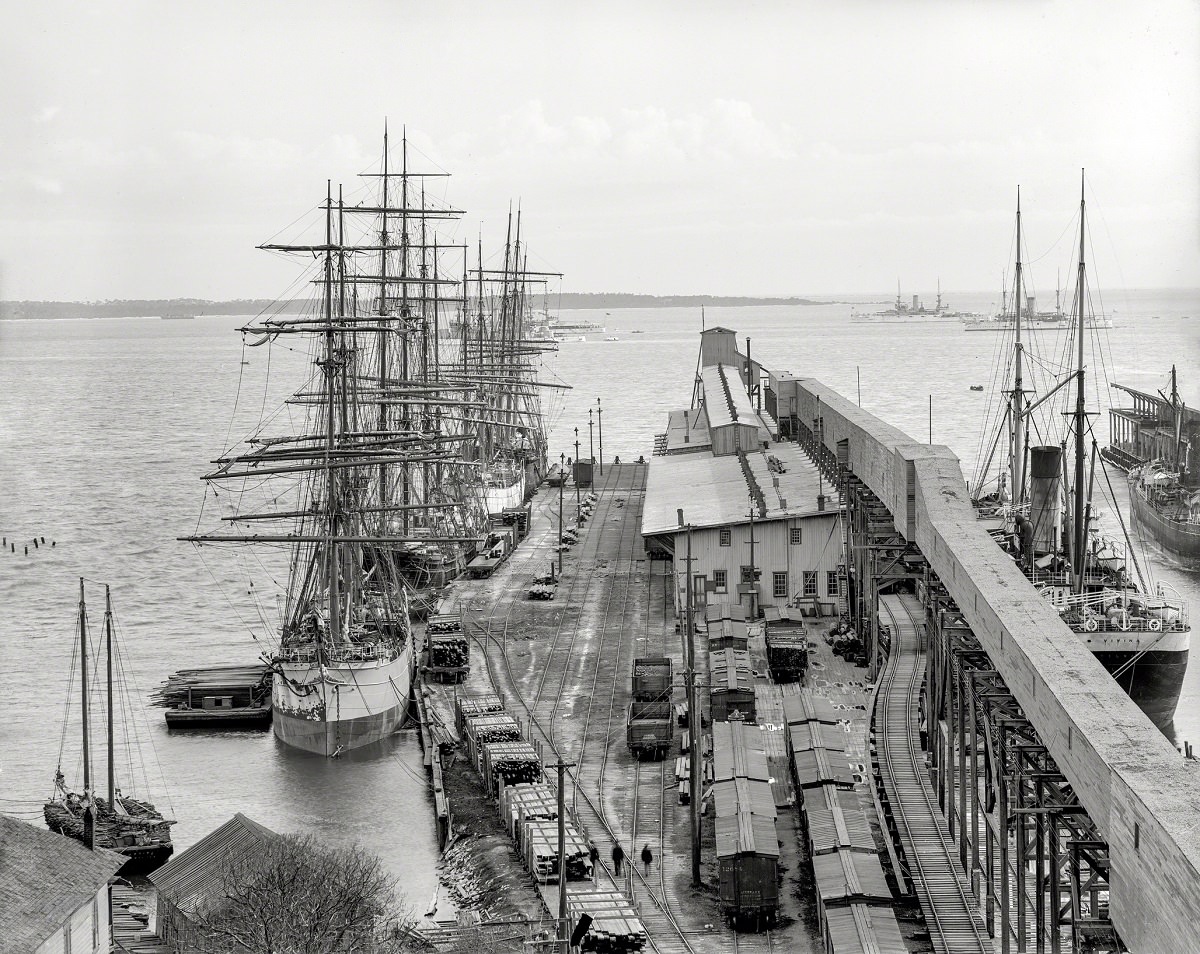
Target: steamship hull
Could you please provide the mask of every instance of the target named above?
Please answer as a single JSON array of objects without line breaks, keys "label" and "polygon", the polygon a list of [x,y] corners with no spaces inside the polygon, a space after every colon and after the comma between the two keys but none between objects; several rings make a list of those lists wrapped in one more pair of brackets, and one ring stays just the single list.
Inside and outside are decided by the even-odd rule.
[{"label": "steamship hull", "polygon": [[1135,478],[1130,487],[1131,510],[1134,524],[1148,533],[1159,545],[1177,555],[1189,559],[1200,559],[1200,525],[1188,524],[1168,517],[1155,508],[1146,498],[1143,488],[1137,483]]},{"label": "steamship hull", "polygon": [[1184,636],[1184,646],[1146,650],[1093,650],[1094,655],[1126,693],[1161,730],[1171,725],[1179,699],[1188,663],[1189,651],[1186,641],[1188,633],[1164,635],[1160,640],[1167,643],[1174,636]]}]

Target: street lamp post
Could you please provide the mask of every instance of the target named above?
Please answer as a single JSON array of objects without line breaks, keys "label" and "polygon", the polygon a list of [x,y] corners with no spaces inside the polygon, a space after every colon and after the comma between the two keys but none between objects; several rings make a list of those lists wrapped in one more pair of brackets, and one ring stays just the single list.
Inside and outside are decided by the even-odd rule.
[{"label": "street lamp post", "polygon": [[600,398],[597,396],[597,412],[598,432],[599,454],[599,472],[602,477],[603,474],[603,441],[602,418],[602,410]]}]

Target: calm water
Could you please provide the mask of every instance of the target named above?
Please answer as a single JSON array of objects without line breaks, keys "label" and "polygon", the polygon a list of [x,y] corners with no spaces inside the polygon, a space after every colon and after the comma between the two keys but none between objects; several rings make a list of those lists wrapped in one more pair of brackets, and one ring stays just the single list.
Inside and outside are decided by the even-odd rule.
[{"label": "calm water", "polygon": [[[0,662],[7,677],[0,732],[0,809],[37,820],[57,762],[70,666],[78,576],[111,583],[126,656],[126,669],[153,796],[175,812],[177,845],[184,848],[238,810],[280,831],[305,830],[335,842],[366,842],[402,878],[414,907],[423,911],[434,891],[437,846],[416,736],[401,733],[387,752],[362,760],[325,761],[284,749],[268,734],[168,735],[160,711],[145,705],[146,694],[171,672],[190,665],[252,661],[266,647],[287,554],[210,547],[200,551],[175,539],[195,529],[202,495],[198,477],[229,440],[242,436],[307,371],[304,357],[279,348],[242,351],[235,318],[217,317],[184,321],[139,320],[0,322],[0,533],[19,546],[0,555]],[[803,307],[709,308],[706,320],[752,337],[752,353],[770,368],[815,376],[853,398],[861,378],[862,404],[921,440],[929,436],[929,395],[933,395],[933,438],[954,448],[971,472],[988,395],[968,388],[991,382],[999,334],[962,332],[957,325],[872,325],[849,323],[849,304]],[[575,426],[587,454],[589,408],[602,403],[604,458],[646,456],[669,407],[687,404],[696,368],[699,310],[630,309],[568,313],[607,328],[561,345],[546,374],[574,386],[546,400],[553,454],[575,455]],[[1108,332],[1112,379],[1146,389],[1161,387],[1172,361],[1179,366],[1185,400],[1200,403],[1200,292],[1138,292],[1114,301],[1116,327]],[[1179,738],[1200,743],[1200,666],[1191,668],[1175,722]],[[1155,570],[1200,605],[1200,574],[1156,555]],[[949,296],[958,309],[986,311],[990,296]],[[77,778],[78,743],[71,738],[62,763],[68,778]],[[22,550],[36,536],[57,542],[53,548]],[[102,590],[91,596],[94,622],[102,612]]]}]

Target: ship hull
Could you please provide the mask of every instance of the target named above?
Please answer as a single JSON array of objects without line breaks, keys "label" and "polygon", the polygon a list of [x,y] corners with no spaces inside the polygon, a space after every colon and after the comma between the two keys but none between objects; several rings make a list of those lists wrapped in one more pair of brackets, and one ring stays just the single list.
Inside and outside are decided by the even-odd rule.
[{"label": "ship hull", "polygon": [[1158,727],[1164,728],[1172,722],[1180,695],[1187,667],[1189,650],[1150,650],[1140,654],[1133,651],[1100,651],[1094,653],[1097,659],[1132,699]]},{"label": "ship hull", "polygon": [[1142,528],[1164,548],[1180,556],[1191,559],[1200,559],[1200,526],[1193,529],[1184,524],[1166,517],[1156,510],[1145,498],[1138,486],[1130,486],[1131,509],[1135,524]]},{"label": "ship hull", "polygon": [[411,685],[412,656],[411,643],[406,643],[404,651],[394,659],[365,661],[325,666],[281,660],[280,669],[273,677],[272,725],[275,736],[284,744],[305,752],[331,757],[383,741],[401,726],[406,716]]},{"label": "ship hull", "polygon": [[506,510],[510,510],[521,506],[525,499],[525,482],[523,476],[511,484],[488,486],[485,490],[485,501],[489,516],[497,516]]}]

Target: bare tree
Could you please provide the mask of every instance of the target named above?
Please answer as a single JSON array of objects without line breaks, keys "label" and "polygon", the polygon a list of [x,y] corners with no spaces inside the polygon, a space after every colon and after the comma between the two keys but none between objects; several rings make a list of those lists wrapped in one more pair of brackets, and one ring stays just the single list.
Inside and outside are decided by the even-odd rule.
[{"label": "bare tree", "polygon": [[378,857],[361,847],[330,847],[307,835],[284,835],[255,853],[230,857],[218,872],[218,883],[200,899],[190,920],[207,934],[213,951],[231,954],[340,954],[351,951],[367,954],[391,954],[412,949],[414,920],[398,892],[395,881],[384,869]]}]

